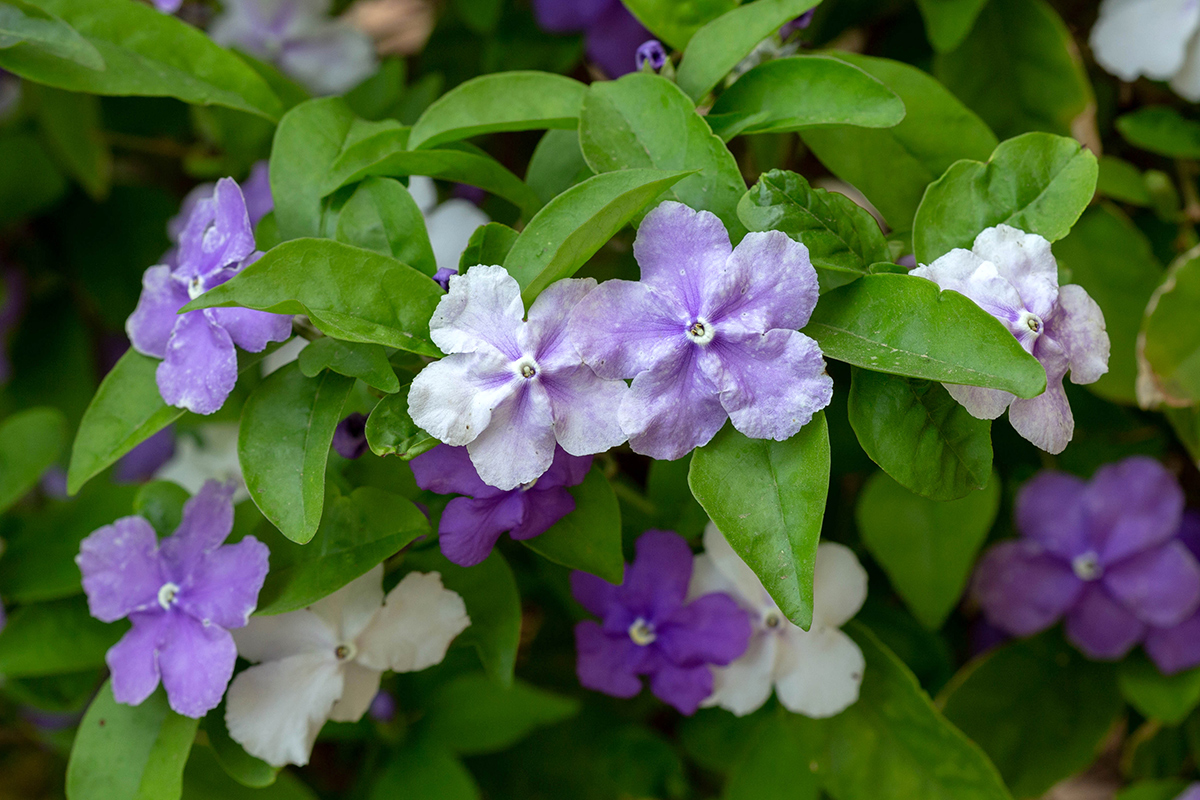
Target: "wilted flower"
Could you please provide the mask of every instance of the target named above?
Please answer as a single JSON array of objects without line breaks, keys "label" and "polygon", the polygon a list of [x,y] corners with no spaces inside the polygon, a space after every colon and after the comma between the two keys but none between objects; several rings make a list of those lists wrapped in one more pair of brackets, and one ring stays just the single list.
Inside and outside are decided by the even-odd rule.
[{"label": "wilted flower", "polygon": [[832,384],[816,341],[797,331],[807,323],[818,298],[818,280],[806,247],[778,231],[749,233],[734,250],[722,221],[712,214],[667,201],[651,212],[640,225],[633,250],[641,269],[642,281],[608,280],[580,302],[571,315],[570,333],[585,361],[601,378],[634,380],[619,409],[620,426],[635,451],[659,459],[675,460],[711,440],[728,418],[745,436],[783,441],[796,433],[832,398]]},{"label": "wilted flower", "polygon": [[540,28],[553,33],[569,33],[580,32],[584,33],[586,54],[594,62],[610,77],[615,78],[631,72],[633,67],[631,56],[641,43],[650,38],[650,33],[625,7],[621,0],[532,0],[535,15]]},{"label": "wilted flower", "polygon": [[1100,468],[1090,482],[1059,472],[1045,470],[1025,485],[1017,497],[1014,520],[1023,538],[998,543],[987,552],[976,569],[972,588],[990,622],[1011,635],[1030,636],[1066,618],[1066,637],[1087,655],[1100,659],[1119,659],[1146,635],[1149,626],[1170,627],[1180,624],[1200,606],[1200,565],[1176,535],[1181,524],[1185,496],[1174,477],[1158,462],[1146,457],[1134,457]]},{"label": "wilted flower", "polygon": [[1097,62],[1109,72],[1126,81],[1132,81],[1142,75],[1155,80],[1168,80],[1175,91],[1192,102],[1200,102],[1200,4],[1193,0],[1104,0],[1100,5],[1099,17],[1090,34],[1089,42]]},{"label": "wilted flower", "polygon": [[1047,239],[1002,224],[985,230],[975,239],[973,250],[953,249],[930,264],[913,270],[909,273],[933,281],[942,289],[962,293],[999,320],[1044,367],[1047,375],[1047,390],[1033,399],[1022,399],[1002,390],[946,384],[947,390],[974,418],[996,419],[1008,408],[1010,422],[1020,435],[1047,452],[1059,454],[1073,438],[1074,420],[1061,382],[1069,369],[1073,384],[1092,384],[1108,371],[1110,345],[1101,309],[1080,285],[1058,286],[1057,265]]},{"label": "wilted flower", "polygon": [[127,617],[133,626],[106,654],[115,700],[137,706],[155,690],[161,678],[172,710],[189,717],[200,717],[218,705],[233,672],[237,651],[229,630],[246,626],[268,571],[268,548],[251,535],[232,545],[222,544],[233,528],[232,486],[210,482],[184,505],[182,521],[173,535],[159,543],[150,522],[139,516],[124,517],[94,532],[83,541],[77,559],[92,616],[109,623]]},{"label": "wilted flower", "polygon": [[353,460],[361,457],[367,450],[369,446],[365,432],[367,416],[355,411],[343,419],[338,425],[335,430],[332,442],[333,449],[344,458]]},{"label": "wilted flower", "polygon": [[452,640],[470,624],[461,596],[443,587],[439,573],[409,573],[385,597],[382,588],[382,564],[332,594],[301,610],[273,616],[257,616],[235,636],[239,655],[257,664],[238,674],[229,688],[225,718],[230,735],[251,754],[273,765],[306,764],[319,731],[326,721],[352,722],[361,718],[378,694],[382,671],[410,672],[420,670],[441,662]]},{"label": "wilted flower", "polygon": [[692,597],[724,591],[748,611],[755,631],[746,653],[728,666],[714,668],[713,693],[702,705],[724,707],[740,717],[762,707],[774,689],[782,705],[790,711],[819,719],[837,714],[857,700],[865,663],[860,647],[839,629],[858,612],[867,596],[867,574],[852,551],[839,543],[821,543],[816,554],[812,626],[807,632],[786,619],[754,573],[735,552],[713,523],[709,523],[704,535],[705,553],[696,556],[690,591]]},{"label": "wilted flower", "polygon": [[649,675],[651,692],[683,713],[691,715],[712,692],[714,681],[709,665],[728,665],[745,652],[752,633],[750,618],[727,593],[708,594],[686,601],[694,560],[686,542],[674,532],[650,530],[638,538],[636,559],[626,567],[623,583],[618,587],[587,573],[576,571],[570,576],[574,599],[602,621],[584,621],[576,624],[577,672],[581,685],[619,698],[633,697],[641,691],[640,675]]},{"label": "wilted flower", "polygon": [[[1195,613],[1176,625],[1169,627],[1150,627],[1143,645],[1147,653],[1163,673],[1171,674],[1200,665],[1200,608]],[[1200,513],[1188,511],[1184,515],[1178,538],[1196,559],[1200,562]]]}]

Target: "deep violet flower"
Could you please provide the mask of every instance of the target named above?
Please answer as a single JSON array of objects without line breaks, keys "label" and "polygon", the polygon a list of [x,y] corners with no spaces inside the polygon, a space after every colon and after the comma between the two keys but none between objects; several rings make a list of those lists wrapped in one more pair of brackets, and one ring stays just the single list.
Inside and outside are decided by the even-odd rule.
[{"label": "deep violet flower", "polygon": [[[1146,652],[1164,674],[1171,674],[1200,666],[1200,608],[1179,624],[1169,627],[1151,627],[1144,642]],[[1200,512],[1186,511],[1177,537],[1196,559],[1200,560]]]},{"label": "deep violet flower", "polygon": [[1045,368],[1048,388],[1036,398],[1022,399],[1002,390],[946,384],[947,390],[974,418],[995,419],[1009,409],[1009,421],[1020,435],[1048,453],[1061,453],[1073,437],[1074,419],[1061,382],[1069,369],[1073,384],[1092,384],[1108,371],[1110,344],[1101,309],[1080,285],[1058,285],[1057,265],[1047,239],[1003,224],[979,233],[971,250],[953,249],[930,264],[913,270],[909,274],[932,280],[942,289],[962,293],[1000,321]]},{"label": "deep violet flower", "polygon": [[237,183],[227,177],[218,182],[212,197],[198,200],[181,235],[177,266],[158,265],[147,269],[137,308],[127,321],[126,330],[133,347],[142,354],[162,359],[155,376],[165,402],[201,414],[211,414],[221,407],[237,381],[236,345],[252,352],[260,352],[271,342],[285,341],[291,334],[291,317],[242,308],[205,309],[178,315],[177,311],[202,293],[230,279],[258,256],[243,195]]},{"label": "deep violet flower", "polygon": [[168,426],[140,443],[119,460],[114,469],[114,481],[118,483],[139,483],[150,480],[175,455],[175,433],[174,426]]},{"label": "deep violet flower", "polygon": [[750,618],[730,595],[719,593],[707,594],[686,603],[694,556],[683,538],[673,532],[650,530],[637,539],[635,562],[626,566],[624,582],[618,587],[587,573],[576,571],[571,574],[572,593],[577,601],[602,621],[585,620],[576,625],[577,673],[582,686],[620,698],[630,698],[642,691],[640,675],[649,675],[651,692],[683,713],[692,715],[713,690],[713,676],[709,665],[725,666],[745,653],[752,633]]},{"label": "deep violet flower", "polygon": [[651,34],[625,7],[621,0],[533,0],[533,7],[538,24],[544,30],[554,33],[584,33],[586,55],[610,77],[615,78],[633,71],[634,61],[632,57],[639,45],[651,38]]},{"label": "deep violet flower", "polygon": [[332,442],[333,449],[344,458],[353,460],[361,457],[367,451],[368,447],[365,431],[367,416],[355,411],[343,419],[338,425],[335,430]]},{"label": "deep violet flower", "polygon": [[714,214],[667,201],[648,214],[638,230],[633,252],[641,268],[642,281],[609,280],[583,299],[572,313],[569,330],[586,363],[603,379],[633,379],[631,390],[621,402],[618,419],[634,451],[659,459],[675,460],[711,440],[728,418],[745,436],[782,441],[794,435],[831,401],[833,386],[817,343],[797,330],[806,324],[818,299],[818,281],[806,247],[778,231],[749,233],[734,250],[723,224]]},{"label": "deep violet flower", "polygon": [[1066,637],[1089,657],[1118,660],[1146,635],[1149,626],[1170,627],[1180,624],[1200,606],[1200,565],[1176,535],[1182,521],[1184,495],[1175,478],[1156,460],[1138,456],[1100,468],[1090,482],[1056,471],[1043,471],[1021,488],[1016,501],[1015,522],[1023,537],[995,545],[982,557],[973,580],[973,591],[990,623],[1015,636],[1030,636],[1065,618]]},{"label": "deep violet flower", "polygon": [[140,516],[124,517],[90,534],[82,543],[77,559],[91,615],[107,623],[128,617],[133,627],[106,653],[115,700],[137,706],[155,690],[161,677],[171,708],[184,716],[199,717],[218,705],[233,672],[237,650],[229,630],[246,626],[268,571],[268,548],[251,535],[232,545],[223,545],[233,526],[232,486],[210,482],[184,505],[182,521],[173,535],[159,542],[149,522]]},{"label": "deep violet flower", "polygon": [[635,63],[637,70],[644,70],[647,66],[654,71],[659,71],[667,62],[667,52],[660,41],[652,39],[639,46],[635,56]]},{"label": "deep violet flower", "polygon": [[443,554],[451,561],[462,566],[470,566],[483,562],[504,532],[509,532],[513,539],[526,540],[540,535],[575,508],[575,500],[566,487],[581,484],[592,464],[592,456],[576,457],[557,447],[550,468],[532,483],[504,491],[488,485],[478,475],[465,448],[440,445],[410,461],[418,487],[439,493],[464,495],[450,501],[443,512],[439,525],[439,541]]}]

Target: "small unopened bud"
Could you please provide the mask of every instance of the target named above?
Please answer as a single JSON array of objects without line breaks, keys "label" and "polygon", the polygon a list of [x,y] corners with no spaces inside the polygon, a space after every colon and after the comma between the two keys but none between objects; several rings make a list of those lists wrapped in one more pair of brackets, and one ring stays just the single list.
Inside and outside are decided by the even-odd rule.
[{"label": "small unopened bud", "polygon": [[650,71],[657,72],[666,64],[667,54],[663,45],[657,40],[652,39],[639,46],[636,53],[636,69],[640,71]]}]

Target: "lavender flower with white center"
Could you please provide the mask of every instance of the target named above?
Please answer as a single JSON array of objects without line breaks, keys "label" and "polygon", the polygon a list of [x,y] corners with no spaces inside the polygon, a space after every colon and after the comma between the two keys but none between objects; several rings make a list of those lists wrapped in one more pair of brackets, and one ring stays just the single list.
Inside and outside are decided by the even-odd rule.
[{"label": "lavender flower with white center", "polygon": [[92,616],[109,623],[127,617],[133,626],[106,654],[115,700],[134,706],[144,701],[162,680],[171,708],[185,716],[200,717],[218,705],[233,672],[237,650],[229,630],[246,626],[268,571],[268,548],[250,535],[233,545],[223,545],[233,526],[232,486],[210,482],[184,506],[182,521],[173,535],[159,542],[149,522],[138,515],[123,518],[90,534],[82,543],[77,559]]},{"label": "lavender flower with white center", "polygon": [[910,274],[932,280],[942,289],[962,293],[999,320],[1045,368],[1048,386],[1042,395],[1024,400],[1002,390],[946,384],[947,391],[975,418],[996,419],[1008,409],[1010,422],[1021,436],[1053,455],[1062,452],[1073,437],[1074,420],[1061,382],[1069,369],[1074,384],[1092,384],[1108,371],[1110,345],[1101,309],[1079,285],[1058,286],[1057,265],[1047,240],[1035,234],[1028,234],[1004,224],[980,232],[971,251],[956,248],[928,265],[912,270]]},{"label": "lavender flower with white center", "polygon": [[[1200,666],[1200,607],[1196,612],[1178,624],[1168,627],[1151,627],[1145,637],[1144,648],[1161,672],[1167,675]],[[1186,511],[1177,538],[1200,563],[1200,512]]]},{"label": "lavender flower with white center", "polygon": [[212,39],[223,46],[240,49],[275,66],[317,95],[341,94],[353,88],[375,72],[378,66],[374,45],[367,35],[347,22],[329,17],[331,0],[224,0],[224,13],[215,20],[209,31]]},{"label": "lavender flower with white center", "polygon": [[163,359],[156,372],[157,384],[165,402],[201,414],[211,414],[221,407],[237,381],[236,345],[252,352],[260,352],[271,342],[285,341],[291,333],[291,317],[242,308],[205,309],[178,315],[178,310],[204,292],[230,279],[258,257],[243,194],[234,180],[226,178],[219,181],[211,198],[198,200],[181,235],[177,265],[157,265],[146,270],[137,308],[127,321],[125,328],[134,349],[145,355]]},{"label": "lavender flower with white center", "polygon": [[365,432],[367,416],[354,411],[340,422],[335,430],[332,442],[333,449],[345,459],[356,460],[366,453],[369,446]]},{"label": "lavender flower with white center", "polygon": [[506,491],[487,485],[479,476],[465,448],[440,445],[410,461],[418,487],[442,494],[464,495],[451,500],[444,510],[439,523],[439,544],[444,555],[451,561],[462,566],[472,566],[485,560],[502,534],[507,531],[514,540],[528,540],[545,532],[558,521],[575,509],[575,500],[566,487],[581,484],[592,464],[591,456],[575,457],[556,447],[551,467],[534,482]]},{"label": "lavender flower with white center", "polygon": [[1200,102],[1200,4],[1195,0],[1105,0],[1100,4],[1099,17],[1090,34],[1089,43],[1097,62],[1109,72],[1126,81],[1132,81],[1142,75],[1155,80],[1169,80],[1174,91],[1192,102]]},{"label": "lavender flower with white center", "polygon": [[642,281],[609,280],[583,299],[572,313],[569,331],[586,363],[603,379],[633,379],[631,390],[620,404],[618,420],[634,451],[659,459],[675,460],[711,440],[728,418],[745,436],[783,441],[797,433],[832,398],[832,384],[817,342],[797,331],[807,323],[818,298],[817,278],[806,247],[778,231],[748,234],[735,250],[717,216],[668,201],[649,213],[639,228],[633,251],[641,267]]},{"label": "lavender flower with white center", "polygon": [[411,176],[408,189],[423,216],[438,270],[434,278],[439,283],[451,273],[456,273],[463,253],[468,245],[471,235],[480,227],[490,222],[489,216],[470,200],[458,196],[439,203],[435,185],[431,178],[423,176]]},{"label": "lavender flower with white center", "polygon": [[619,587],[587,573],[576,571],[570,576],[574,599],[602,621],[584,621],[576,624],[577,673],[582,686],[617,697],[630,698],[642,691],[640,675],[649,675],[652,693],[684,714],[692,714],[713,691],[714,680],[709,665],[728,665],[745,652],[752,633],[750,618],[728,594],[714,593],[687,600],[693,565],[692,553],[683,538],[673,532],[649,530],[637,540],[635,562],[626,566],[624,581]]},{"label": "lavender flower with white center", "polygon": [[1147,634],[1148,626],[1171,627],[1181,623],[1200,607],[1200,565],[1176,535],[1181,525],[1184,495],[1175,478],[1158,462],[1146,457],[1134,457],[1100,468],[1090,482],[1059,472],[1045,470],[1025,485],[1016,499],[1015,519],[1022,538],[995,544],[980,561],[973,580],[973,591],[990,623],[1013,636],[1031,636],[1066,618],[1066,637],[1090,658],[1119,659]]},{"label": "lavender flower with white center", "polygon": [[617,421],[617,409],[629,388],[621,380],[603,380],[584,363],[566,329],[568,312],[597,285],[590,279],[561,280],[547,288],[529,308],[528,321],[524,321],[519,283],[501,266],[472,266],[465,275],[451,276],[449,292],[442,298],[430,322],[431,338],[448,356],[425,367],[412,382],[408,409],[414,422],[440,441],[455,446],[465,446],[482,481],[505,492],[535,480],[550,468],[557,444],[570,455],[583,456],[599,453],[626,440]]},{"label": "lavender flower with white center", "polygon": [[273,616],[258,616],[235,635],[239,655],[257,664],[238,674],[229,688],[225,716],[230,735],[249,753],[273,765],[306,764],[319,731],[327,720],[355,722],[365,714],[378,694],[382,671],[411,672],[441,663],[452,640],[470,624],[461,596],[443,587],[439,573],[409,573],[385,597],[382,588],[382,564],[332,594],[301,610]]},{"label": "lavender flower with white center", "polygon": [[656,72],[666,64],[668,54],[660,41],[651,39],[638,47],[635,57],[636,70],[648,70]]},{"label": "lavender flower with white center", "polygon": [[735,552],[713,523],[709,523],[704,535],[705,552],[696,557],[689,595],[693,597],[720,591],[734,597],[749,614],[755,631],[745,654],[727,666],[714,668],[713,694],[702,705],[723,707],[740,717],[761,708],[774,689],[782,705],[790,711],[818,719],[838,714],[857,700],[865,663],[860,647],[839,629],[858,612],[867,596],[867,574],[850,548],[831,542],[820,543],[815,559],[813,623],[807,632],[790,622],[771,598],[756,575]]}]

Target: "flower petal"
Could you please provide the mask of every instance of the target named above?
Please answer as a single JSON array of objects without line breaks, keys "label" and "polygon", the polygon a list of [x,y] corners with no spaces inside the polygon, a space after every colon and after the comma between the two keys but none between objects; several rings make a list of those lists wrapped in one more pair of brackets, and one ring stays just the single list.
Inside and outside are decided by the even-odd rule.
[{"label": "flower petal", "polygon": [[1074,605],[1083,588],[1083,583],[1063,560],[1046,554],[1037,543],[1021,540],[1011,540],[998,543],[986,553],[977,566],[973,582],[973,593],[980,603],[990,623],[1014,636],[1030,636],[1053,625]]},{"label": "flower petal", "polygon": [[1157,627],[1170,627],[1178,624],[1195,612],[1200,603],[1200,565],[1183,544],[1177,541],[1171,541],[1161,546],[1142,551],[1107,568],[1103,576],[1103,581],[1110,594],[1144,622]]},{"label": "flower petal", "polygon": [[1161,671],[1166,674],[1173,674],[1183,670],[1200,666],[1200,613],[1196,613],[1176,626],[1169,628],[1151,628],[1147,634],[1144,644],[1145,650]]},{"label": "flower petal", "polygon": [[705,664],[727,665],[745,653],[753,631],[749,614],[729,595],[717,593],[703,596],[682,607],[659,625],[656,645],[669,661],[676,665],[687,667]]},{"label": "flower petal", "polygon": [[695,713],[706,698],[711,695],[714,680],[711,670],[705,665],[699,665],[684,667],[664,662],[651,674],[650,683],[651,690],[656,697],[672,706],[681,713],[689,716]]},{"label": "flower petal", "polygon": [[841,627],[858,613],[866,599],[868,578],[867,573],[851,549],[835,542],[823,542],[818,547],[815,561],[814,578],[813,625],[833,627]]},{"label": "flower petal", "polygon": [[1189,0],[1103,0],[1099,18],[1092,29],[1089,40],[1094,56],[1104,69],[1126,81],[1132,81],[1142,75],[1158,80],[1170,78],[1181,68],[1187,47],[1200,22],[1200,7]]},{"label": "flower petal", "polygon": [[1056,380],[1050,380],[1045,391],[1040,395],[1031,399],[1015,398],[1009,407],[1009,420],[1016,432],[1040,449],[1052,454],[1062,453],[1073,437],[1074,420],[1060,377]]},{"label": "flower petal", "polygon": [[471,267],[465,275],[450,276],[448,293],[442,297],[430,321],[431,339],[447,354],[477,352],[483,350],[497,351],[510,361],[517,361],[522,355],[519,340],[525,312],[518,282],[501,266],[480,265]]},{"label": "flower petal", "polygon": [[226,545],[204,555],[179,593],[178,604],[181,609],[205,624],[214,624],[227,629],[245,627],[257,605],[258,596],[267,575],[269,552],[267,546],[252,536],[247,536],[236,544]]},{"label": "flower petal", "polygon": [[596,20],[588,26],[585,38],[585,50],[588,57],[600,67],[608,77],[617,78],[635,70],[635,60],[629,56],[652,35],[620,2],[609,2]]},{"label": "flower petal", "polygon": [[548,396],[542,387],[525,382],[516,391],[493,409],[490,422],[466,447],[481,479],[490,485],[506,491],[535,480],[551,466],[555,450],[555,437],[551,406]]},{"label": "flower petal", "polygon": [[603,619],[608,614],[610,607],[619,602],[620,594],[620,587],[610,583],[597,576],[577,570],[570,573],[571,592],[574,599],[588,611],[594,615]]},{"label": "flower petal", "polygon": [[865,666],[865,661],[860,648],[848,635],[834,628],[812,629],[809,633],[791,625],[782,633],[781,651],[777,669],[776,692],[781,704],[790,711],[814,718],[824,718],[838,714],[857,700]]},{"label": "flower petal", "polygon": [[1046,322],[1047,334],[1057,341],[1063,349],[1069,362],[1072,382],[1078,384],[1092,384],[1107,372],[1111,346],[1103,314],[1098,305],[1081,286],[1070,284],[1061,287],[1058,297],[1058,306],[1056,314]]},{"label": "flower petal", "polygon": [[1179,70],[1170,81],[1171,88],[1182,97],[1194,103],[1200,102],[1200,48],[1193,37],[1186,48],[1186,55],[1183,63]]},{"label": "flower petal", "polygon": [[522,522],[527,509],[519,492],[510,492],[493,497],[478,499],[459,497],[451,500],[444,510],[439,523],[439,544],[443,554],[453,563],[466,567],[473,566],[485,560],[503,533],[512,530]]},{"label": "flower petal", "polygon": [[278,59],[281,70],[305,86],[317,96],[342,94],[354,88],[376,72],[378,63],[373,42],[363,32],[347,23],[329,20],[301,36],[285,41]]},{"label": "flower petal", "polygon": [[974,239],[973,252],[979,257],[994,264],[1000,276],[1017,290],[1025,309],[1044,319],[1053,312],[1058,293],[1057,263],[1051,251],[1050,243],[1040,235],[1027,233],[1010,226],[1001,224],[983,231]]},{"label": "flower petal", "polygon": [[958,402],[976,419],[992,420],[1000,417],[1016,398],[1013,394],[1001,390],[979,387],[950,384],[943,384],[951,396]]},{"label": "flower petal", "polygon": [[762,613],[777,608],[754,572],[733,549],[716,525],[710,521],[706,527],[703,535],[704,553],[696,557],[688,597],[692,599],[713,592],[725,592],[741,602],[746,607]]},{"label": "flower petal", "polygon": [[608,280],[586,295],[571,311],[568,327],[568,340],[574,343],[584,361],[601,377],[607,379],[629,379],[676,356],[681,348],[687,345],[686,330],[691,321],[685,309],[669,296],[656,291],[647,284],[621,280]]},{"label": "flower petal", "polygon": [[1014,511],[1017,529],[1025,536],[1039,543],[1049,552],[1069,560],[1087,551],[1090,547],[1084,499],[1086,484],[1082,479],[1055,470],[1043,470],[1023,485],[1017,495]]},{"label": "flower petal", "polygon": [[648,621],[656,623],[667,618],[680,608],[686,598],[693,564],[693,555],[686,541],[675,532],[649,529],[637,539],[635,560],[625,569],[624,582],[620,588],[620,602]]},{"label": "flower petal", "polygon": [[169,615],[160,609],[156,612],[130,614],[132,626],[117,643],[107,651],[105,659],[111,674],[111,684],[114,698],[117,702],[129,705],[139,705],[155,691],[160,679],[158,651],[161,640],[165,636]]},{"label": "flower petal", "polygon": [[416,482],[419,488],[441,494],[459,494],[474,497],[489,497],[498,494],[499,490],[489,486],[480,479],[465,447],[455,447],[442,444],[409,461]]},{"label": "flower petal", "polygon": [[164,361],[157,366],[156,379],[161,395],[168,404],[200,414],[210,414],[220,409],[236,384],[237,376],[236,351],[228,333],[210,321],[204,310],[190,312],[179,316],[169,342]]},{"label": "flower petal", "polygon": [[775,673],[780,637],[772,633],[761,633],[752,638],[745,653],[726,667],[712,668],[713,684],[712,694],[701,704],[705,706],[720,706],[740,717],[755,711],[765,703],[774,689]]},{"label": "flower petal", "polygon": [[467,199],[453,198],[439,205],[427,214],[425,219],[429,238],[438,269],[458,270],[460,260],[469,243],[470,238],[479,227],[488,224],[490,217]]},{"label": "flower petal", "polygon": [[128,516],[120,519],[95,531],[83,540],[75,560],[82,574],[82,586],[87,596],[90,615],[110,624],[137,611],[160,608],[157,601],[158,591],[166,581],[161,569],[157,553],[158,542],[154,529],[147,520],[139,516]]},{"label": "flower petal", "polygon": [[219,704],[232,676],[237,656],[237,648],[230,633],[218,625],[205,625],[185,613],[173,612],[164,630],[165,634],[157,656],[170,707],[177,713],[194,718],[200,718]]},{"label": "flower petal", "polygon": [[126,321],[126,332],[134,349],[141,354],[157,358],[165,358],[167,351],[167,344],[176,323],[178,310],[190,301],[186,288],[172,276],[170,266],[152,266],[143,274],[143,288],[134,312]]},{"label": "flower petal", "polygon": [[277,661],[294,656],[316,653],[331,657],[339,643],[336,633],[324,619],[307,608],[281,614],[252,617],[244,628],[237,629],[231,632],[237,645],[239,655],[251,662]]},{"label": "flower petal", "polygon": [[[551,466],[543,476],[539,478],[536,486],[536,490],[542,490],[552,487],[565,487],[579,485],[584,481],[593,463],[592,455],[582,456],[573,456],[560,447],[556,451]],[[1200,530],[1200,514],[1198,517],[1198,530]]]},{"label": "flower petal", "polygon": [[1094,543],[1102,564],[1113,564],[1133,554],[1166,542],[1175,536],[1181,523],[1185,498],[1177,480],[1159,461],[1145,456],[1135,456],[1100,468],[1089,484],[1084,497]]},{"label": "flower petal", "polygon": [[390,669],[397,672],[418,671],[441,662],[454,638],[470,625],[464,602],[456,592],[444,588],[440,574],[411,572],[407,575],[388,594],[381,609],[358,639],[360,664],[375,669]]},{"label": "flower petal", "polygon": [[355,662],[348,662],[343,666],[344,686],[342,695],[332,706],[329,717],[333,722],[357,722],[366,712],[379,690],[382,671],[365,667]]},{"label": "flower petal", "polygon": [[539,27],[546,31],[554,33],[573,33],[589,27],[612,5],[611,0],[532,0],[532,5]]},{"label": "flower petal", "polygon": [[514,393],[521,381],[501,355],[493,351],[452,355],[427,365],[414,379],[411,385],[408,403],[409,413],[415,423],[433,436],[446,444],[461,446],[470,443],[489,426],[494,409]]},{"label": "flower petal", "polygon": [[560,520],[575,510],[576,504],[574,498],[566,488],[561,486],[540,489],[541,478],[538,485],[525,493],[525,514],[521,522],[509,531],[511,537],[515,540],[528,540],[544,533]]},{"label": "flower petal", "polygon": [[235,488],[233,484],[208,480],[199,492],[184,504],[182,518],[179,526],[173,534],[162,542],[161,549],[164,564],[171,573],[173,580],[182,585],[199,565],[203,556],[217,549],[225,540],[232,530],[234,517],[232,498]]},{"label": "flower petal", "polygon": [[598,287],[594,278],[583,279],[563,279],[552,284],[540,294],[529,309],[528,320],[520,335],[520,345],[523,352],[532,354],[543,371],[566,368],[574,368],[582,363],[582,359],[570,335],[570,314],[579,303]]},{"label": "flower petal", "polygon": [[674,460],[709,442],[723,426],[728,415],[721,403],[716,386],[705,376],[697,363],[697,345],[685,344],[677,349],[673,357],[638,375],[631,384],[631,390],[622,401],[618,416],[623,432],[628,435],[631,448],[636,452],[661,460]]},{"label": "flower petal", "polygon": [[319,617],[334,631],[337,642],[342,644],[354,641],[374,622],[384,600],[382,584],[384,566],[380,564],[336,591],[307,607]]},{"label": "flower petal", "polygon": [[575,627],[577,657],[576,672],[582,686],[620,698],[632,698],[641,691],[641,682],[637,676],[636,668],[640,661],[639,647],[628,636],[614,637],[606,635],[599,624],[589,620],[578,623]]},{"label": "flower petal", "polygon": [[[641,269],[641,282],[674,301],[688,316],[695,317],[701,314],[725,270],[732,248],[727,230],[719,218],[710,212],[694,210],[680,203],[670,201],[662,203],[649,213],[640,224],[633,248],[634,255]],[[628,57],[633,62],[633,52]]]},{"label": "flower petal", "polygon": [[542,373],[540,383],[544,388],[551,406],[555,437],[562,449],[575,456],[587,456],[603,452],[624,442],[626,438],[618,420],[619,408],[630,389],[623,380],[603,380],[585,363],[574,367]]},{"label": "flower petal", "polygon": [[211,319],[228,333],[234,344],[246,351],[257,353],[265,349],[269,343],[286,341],[292,334],[292,316],[242,308],[214,308],[209,310]]},{"label": "flower petal", "polygon": [[773,329],[797,330],[807,324],[818,299],[818,278],[810,260],[808,248],[780,231],[750,232],[735,248],[718,278],[718,283],[700,314],[712,323],[735,323],[747,332],[764,333]]},{"label": "flower petal", "polygon": [[1127,654],[1146,632],[1146,626],[1107,593],[1099,582],[1087,584],[1079,600],[1068,614],[1065,627],[1067,638],[1086,655],[1097,660],[1117,660]]},{"label": "flower petal", "polygon": [[[184,279],[209,276],[226,267],[240,263],[255,251],[255,241],[243,195],[237,183],[230,178],[222,178],[217,182],[212,196],[198,201],[180,236],[179,265],[175,272]],[[203,288],[212,288],[204,283]]]}]

